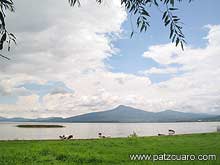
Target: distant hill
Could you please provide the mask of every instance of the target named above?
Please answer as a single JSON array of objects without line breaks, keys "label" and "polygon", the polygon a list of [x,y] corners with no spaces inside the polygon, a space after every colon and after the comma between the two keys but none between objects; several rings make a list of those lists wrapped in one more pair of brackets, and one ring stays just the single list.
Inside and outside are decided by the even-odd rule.
[{"label": "distant hill", "polygon": [[96,123],[109,122],[128,123],[137,122],[141,123],[142,122],[150,122],[148,123],[155,122],[177,122],[198,121],[220,121],[220,116],[210,115],[211,114],[193,113],[188,113],[175,111],[171,110],[167,110],[159,112],[150,112],[134,108],[128,106],[120,105],[114,109],[100,112],[96,112],[90,113],[85,114],[72,117],[65,118],[55,117],[45,118],[31,119],[17,118],[13,118],[9,119],[0,117],[0,121],[4,121],[25,122],[29,121],[30,122],[85,122],[94,122],[92,123],[98,122]]},{"label": "distant hill", "polygon": [[220,116],[213,116],[215,117],[205,118],[204,121],[220,121]]},{"label": "distant hill", "polygon": [[19,118],[8,118],[0,117],[0,122],[25,122],[30,120],[31,119]]},{"label": "distant hill", "polygon": [[169,110],[164,111],[160,112],[149,112],[130,107],[122,105],[121,105],[116,108],[111,110],[99,112],[95,112],[81,115],[73,117],[67,118],[66,117],[65,121],[72,122],[171,122],[192,121],[196,121],[201,120],[205,118],[213,117],[215,116],[207,114],[187,113]]},{"label": "distant hill", "polygon": [[22,118],[6,118],[0,117],[0,122],[64,122],[64,118],[57,117],[41,118],[34,119]]}]

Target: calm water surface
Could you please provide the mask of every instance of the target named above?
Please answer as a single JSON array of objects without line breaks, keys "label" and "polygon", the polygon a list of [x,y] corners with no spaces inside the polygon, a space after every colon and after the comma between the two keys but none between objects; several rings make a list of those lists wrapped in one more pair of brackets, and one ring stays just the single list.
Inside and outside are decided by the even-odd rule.
[{"label": "calm water surface", "polygon": [[53,123],[58,124],[65,126],[64,128],[19,128],[15,125],[22,124],[53,124],[51,123],[6,123],[2,122],[0,125],[0,140],[15,140],[15,139],[19,140],[26,139],[24,140],[31,139],[58,139],[60,135],[68,135],[73,134],[74,138],[78,139],[97,138],[98,133],[101,132],[106,136],[117,137],[126,137],[134,131],[140,136],[154,136],[159,133],[168,134],[168,129],[174,129],[176,132],[176,134],[182,134],[199,133],[212,132],[216,131],[218,125],[220,127],[220,122],[196,122],[174,123]]}]

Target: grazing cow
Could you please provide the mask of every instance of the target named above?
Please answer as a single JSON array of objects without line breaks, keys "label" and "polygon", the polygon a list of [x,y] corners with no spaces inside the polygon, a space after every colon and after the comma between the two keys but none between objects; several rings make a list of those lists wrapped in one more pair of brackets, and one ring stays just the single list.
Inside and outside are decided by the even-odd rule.
[{"label": "grazing cow", "polygon": [[60,139],[64,140],[68,140],[73,138],[73,135],[70,135],[66,137],[67,136],[63,135],[58,137],[60,137]]},{"label": "grazing cow", "polygon": [[98,133],[99,138],[105,138],[107,137],[101,134],[103,133]]},{"label": "grazing cow", "polygon": [[68,139],[72,139],[73,137],[73,135],[70,135],[66,138]]},{"label": "grazing cow", "polygon": [[61,135],[63,136],[59,136],[61,140],[62,138],[62,140],[66,139],[65,135]]},{"label": "grazing cow", "polygon": [[165,136],[165,134],[162,134],[158,133],[158,136]]},{"label": "grazing cow", "polygon": [[175,133],[175,131],[171,129],[168,130],[169,134],[170,135],[174,135]]}]

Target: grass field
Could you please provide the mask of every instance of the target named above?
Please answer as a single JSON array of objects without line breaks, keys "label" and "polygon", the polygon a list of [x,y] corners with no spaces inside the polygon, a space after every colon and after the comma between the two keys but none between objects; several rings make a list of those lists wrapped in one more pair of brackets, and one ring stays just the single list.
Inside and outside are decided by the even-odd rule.
[{"label": "grass field", "polygon": [[[59,140],[33,141],[0,141],[0,165],[6,165],[8,164],[13,165],[18,164],[23,165],[42,164],[56,164],[60,165],[65,164],[108,164],[112,165],[119,164],[165,164],[170,165],[174,164],[178,165],[185,164],[209,164],[220,165],[220,133],[210,133],[208,134],[201,134],[185,135],[171,136],[149,137],[125,138],[86,140],[75,140],[63,141]],[[163,153],[180,155],[185,154],[193,154],[197,155],[204,154],[217,154],[217,160],[203,161],[156,161],[154,162],[150,160],[135,161],[131,161],[129,157],[130,154],[163,154]]]}]

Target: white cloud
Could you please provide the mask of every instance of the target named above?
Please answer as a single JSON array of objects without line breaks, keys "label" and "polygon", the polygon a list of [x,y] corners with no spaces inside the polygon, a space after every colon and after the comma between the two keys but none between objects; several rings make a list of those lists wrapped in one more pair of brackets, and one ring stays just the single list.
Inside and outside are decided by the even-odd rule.
[{"label": "white cloud", "polygon": [[[159,45],[150,47],[148,51],[144,53],[144,57],[153,59],[159,63],[163,65],[167,65],[173,63],[180,64],[179,70],[186,72],[180,76],[177,76],[165,82],[158,84],[158,87],[166,90],[166,94],[171,94],[176,101],[174,109],[184,109],[194,111],[211,112],[216,105],[219,105],[220,93],[220,88],[218,84],[220,84],[220,68],[219,70],[220,64],[218,61],[220,60],[220,44],[219,40],[220,36],[220,25],[215,25],[213,26],[209,25],[209,32],[207,36],[208,42],[207,47],[203,48],[192,48],[188,47],[184,52],[178,52],[178,50],[172,48],[171,44]],[[159,69],[160,72],[165,72],[168,70],[166,69]],[[151,72],[151,69],[144,72]],[[219,109],[214,108],[218,112],[219,114]],[[158,71],[155,67],[154,71]],[[169,98],[169,95],[166,96]],[[175,54],[175,56],[172,55]]]},{"label": "white cloud", "polygon": [[[78,114],[86,108],[87,112],[92,109],[97,110],[104,108],[115,106],[116,99],[120,97],[124,97],[125,94],[134,92],[133,85],[137,85],[141,86],[150,84],[150,79],[143,77],[139,77],[127,74],[115,74],[108,71],[108,68],[103,61],[113,55],[114,55],[115,49],[111,43],[114,37],[111,37],[111,33],[118,34],[122,31],[121,26],[126,17],[126,13],[117,0],[113,1],[107,1],[100,6],[93,2],[89,1],[82,1],[82,7],[78,8],[70,8],[67,2],[47,0],[43,4],[33,1],[26,0],[21,2],[16,2],[16,13],[8,18],[9,26],[16,34],[18,38],[18,46],[11,52],[13,56],[11,61],[7,63],[1,63],[1,86],[1,94],[10,93],[15,96],[18,96],[18,103],[22,93],[15,92],[15,90],[25,90],[24,87],[18,87],[21,85],[32,82],[44,84],[48,81],[62,81],[66,86],[74,91],[74,93],[54,92],[43,97],[41,105],[44,109],[48,109],[50,114],[67,115]],[[19,111],[13,115],[23,115],[22,114],[20,107],[17,103],[12,105],[1,105],[2,109],[1,112],[6,115],[12,115],[9,111]],[[30,112],[25,115],[36,115],[30,108]],[[43,116],[48,112],[42,113],[40,110],[38,114]],[[121,91],[121,96],[118,96],[118,91]],[[11,107],[6,109],[5,106]],[[39,6],[36,11],[36,6]],[[30,91],[34,94],[35,91]]]},{"label": "white cloud", "polygon": [[39,96],[34,94],[33,95],[25,96],[19,96],[17,102],[14,104],[2,104],[0,107],[0,116],[11,117],[33,117],[31,118],[39,117],[44,113],[43,109],[40,103],[39,102]]},{"label": "white cloud", "polygon": [[140,74],[148,75],[151,74],[175,74],[179,72],[180,71],[177,67],[173,67],[159,68],[153,67],[149,69],[144,71],[140,71]]},{"label": "white cloud", "polygon": [[[217,85],[220,83],[219,50],[220,44],[219,40],[220,26],[209,26],[208,43],[206,48],[199,48],[199,49],[187,47],[184,52],[176,48],[172,44],[156,45],[152,46],[144,53],[144,57],[153,59],[162,65],[165,69],[153,68],[144,72],[148,74],[163,73],[176,73],[180,71],[186,72],[169,80],[158,84],[152,84],[151,80],[146,76],[139,76],[131,74],[119,73],[112,73],[104,62],[104,60],[114,55],[116,49],[112,44],[113,37],[110,35],[113,33],[117,35],[122,31],[121,26],[126,18],[126,14],[121,6],[119,1],[106,1],[101,6],[97,5],[92,1],[86,0],[82,1],[82,7],[78,8],[70,8],[67,3],[57,0],[47,0],[40,4],[32,0],[24,0],[20,2],[16,1],[16,13],[12,15],[8,18],[9,27],[15,32],[18,38],[18,46],[12,50],[12,60],[8,62],[0,62],[0,94],[17,96],[18,100],[13,104],[0,104],[0,116],[15,117],[15,116],[32,117],[61,116],[70,116],[93,111],[97,111],[109,109],[121,104],[128,105],[151,111],[158,111],[171,108],[189,111],[198,111],[209,112],[211,109],[216,112],[219,105],[219,99],[220,89]],[[32,82],[43,85],[49,81],[60,81],[75,92],[69,92],[64,89],[56,88],[51,92],[41,97],[33,90],[28,90],[24,88],[23,84]],[[175,63],[180,65],[177,68],[173,68],[169,65]]]},{"label": "white cloud", "polygon": [[220,36],[219,25],[208,25],[204,27],[208,28],[209,32],[207,36],[207,37],[204,38],[208,40],[208,46],[211,47],[218,47],[220,44],[220,38],[215,36]]}]

